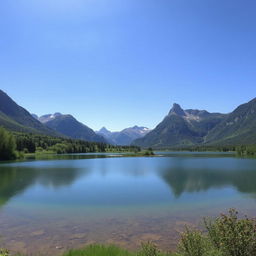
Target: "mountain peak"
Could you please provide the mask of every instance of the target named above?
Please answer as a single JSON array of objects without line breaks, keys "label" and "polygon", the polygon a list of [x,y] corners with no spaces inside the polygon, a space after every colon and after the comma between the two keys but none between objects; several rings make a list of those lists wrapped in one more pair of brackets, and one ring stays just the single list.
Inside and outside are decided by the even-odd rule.
[{"label": "mountain peak", "polygon": [[103,127],[98,131],[102,133],[107,132],[111,132],[105,127]]},{"label": "mountain peak", "polygon": [[56,117],[59,116],[63,115],[59,112],[57,112],[52,115]]},{"label": "mountain peak", "polygon": [[105,136],[108,140],[108,136],[109,136],[113,133],[106,128],[107,127],[103,127],[98,131],[96,133],[102,136]]},{"label": "mountain peak", "polygon": [[175,103],[174,102],[173,106],[168,115],[170,116],[171,115],[184,116],[186,115],[184,111],[179,104]]}]

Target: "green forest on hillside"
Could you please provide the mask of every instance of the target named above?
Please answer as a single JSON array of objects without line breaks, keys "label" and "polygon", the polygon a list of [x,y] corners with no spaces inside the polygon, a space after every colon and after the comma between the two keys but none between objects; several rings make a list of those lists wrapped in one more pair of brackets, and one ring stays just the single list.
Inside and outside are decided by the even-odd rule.
[{"label": "green forest on hillside", "polygon": [[24,153],[42,153],[47,152],[59,154],[70,153],[80,153],[103,152],[111,152],[115,151],[122,152],[136,152],[140,151],[140,148],[136,146],[114,146],[109,144],[103,143],[91,142],[66,138],[57,137],[53,137],[45,135],[34,134],[30,133],[12,133],[1,127],[0,128],[0,160],[9,160],[14,159],[21,156],[21,152]]}]

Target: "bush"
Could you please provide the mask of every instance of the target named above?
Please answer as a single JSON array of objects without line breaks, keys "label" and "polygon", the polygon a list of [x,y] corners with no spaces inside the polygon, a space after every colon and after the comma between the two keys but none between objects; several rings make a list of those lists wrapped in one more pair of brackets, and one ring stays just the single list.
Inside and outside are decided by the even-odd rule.
[{"label": "bush", "polygon": [[9,251],[5,249],[1,249],[0,247],[0,256],[9,256]]},{"label": "bush", "polygon": [[186,231],[182,234],[181,239],[179,246],[179,250],[180,256],[219,256],[223,254],[217,249],[215,248],[214,247],[207,236],[203,235],[201,231],[194,230],[188,229],[186,226]]},{"label": "bush", "polygon": [[220,250],[227,256],[249,256],[256,255],[256,220],[247,218],[241,219],[238,218],[238,212],[234,209],[230,209],[228,215],[223,214],[214,221],[205,220],[205,225],[208,232],[209,238],[214,246]]},{"label": "bush", "polygon": [[250,219],[246,217],[242,219],[238,219],[238,213],[235,209],[230,209],[228,214],[223,214],[219,217],[214,220],[209,220],[205,219],[204,222],[207,232],[205,235],[199,231],[194,231],[187,228],[185,232],[182,234],[181,241],[179,246],[179,250],[180,256],[215,256],[219,255],[226,256],[252,256],[256,255],[256,219]]},{"label": "bush", "polygon": [[154,243],[150,242],[145,242],[147,243],[142,243],[141,248],[141,249],[137,254],[137,256],[162,256],[166,255],[167,256],[167,254],[161,253],[161,252]]}]

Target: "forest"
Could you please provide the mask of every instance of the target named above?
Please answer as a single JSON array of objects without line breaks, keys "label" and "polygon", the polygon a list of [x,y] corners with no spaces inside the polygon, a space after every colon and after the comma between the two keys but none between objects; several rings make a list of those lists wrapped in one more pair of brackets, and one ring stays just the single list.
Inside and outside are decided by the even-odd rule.
[{"label": "forest", "polygon": [[136,146],[116,146],[104,143],[99,143],[60,137],[53,137],[44,135],[28,133],[13,133],[8,131],[2,127],[0,127],[0,160],[9,160],[18,158],[25,154],[20,153],[33,153],[40,152],[61,154],[68,153],[80,153],[103,152],[136,152],[140,151],[140,148]]}]

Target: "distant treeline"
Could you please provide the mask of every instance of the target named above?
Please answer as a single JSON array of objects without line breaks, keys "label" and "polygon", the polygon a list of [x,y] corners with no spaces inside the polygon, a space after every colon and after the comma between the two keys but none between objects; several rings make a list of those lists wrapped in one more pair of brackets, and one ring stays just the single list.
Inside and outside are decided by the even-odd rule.
[{"label": "distant treeline", "polygon": [[42,135],[34,134],[16,133],[14,134],[17,146],[17,151],[23,151],[26,153],[34,153],[37,151],[52,151],[58,154],[67,153],[81,153],[98,152],[121,151],[140,151],[140,148],[135,146],[114,146],[106,143],[90,142],[82,140],[71,139],[67,138],[54,137]]},{"label": "distant treeline", "polygon": [[236,151],[239,156],[256,156],[256,145],[250,145],[248,146],[240,146],[236,148]]},{"label": "distant treeline", "polygon": [[235,146],[206,146],[198,145],[200,146],[194,145],[196,146],[179,147],[165,149],[165,150],[174,151],[182,151],[199,152],[208,152],[206,151],[215,152],[235,152],[237,147]]},{"label": "distant treeline", "polygon": [[44,152],[50,152],[59,154],[68,153],[78,153],[101,152],[111,152],[115,151],[122,152],[128,151],[132,152],[136,152],[140,151],[140,148],[136,146],[114,146],[109,144],[103,143],[90,142],[86,141],[66,138],[54,137],[43,135],[24,133],[11,133],[0,126],[0,159],[3,160],[15,159],[20,155],[19,152],[29,153]]},{"label": "distant treeline", "polygon": [[240,146],[201,146],[188,148],[187,150],[192,151],[209,151],[226,152],[235,152],[240,156],[256,156],[256,145],[242,145]]},{"label": "distant treeline", "polygon": [[164,150],[175,151],[181,151],[200,152],[236,152],[237,155],[242,156],[256,156],[256,145],[252,145],[228,146],[203,146],[199,145],[201,146],[191,146],[179,148],[172,148],[166,149]]}]

